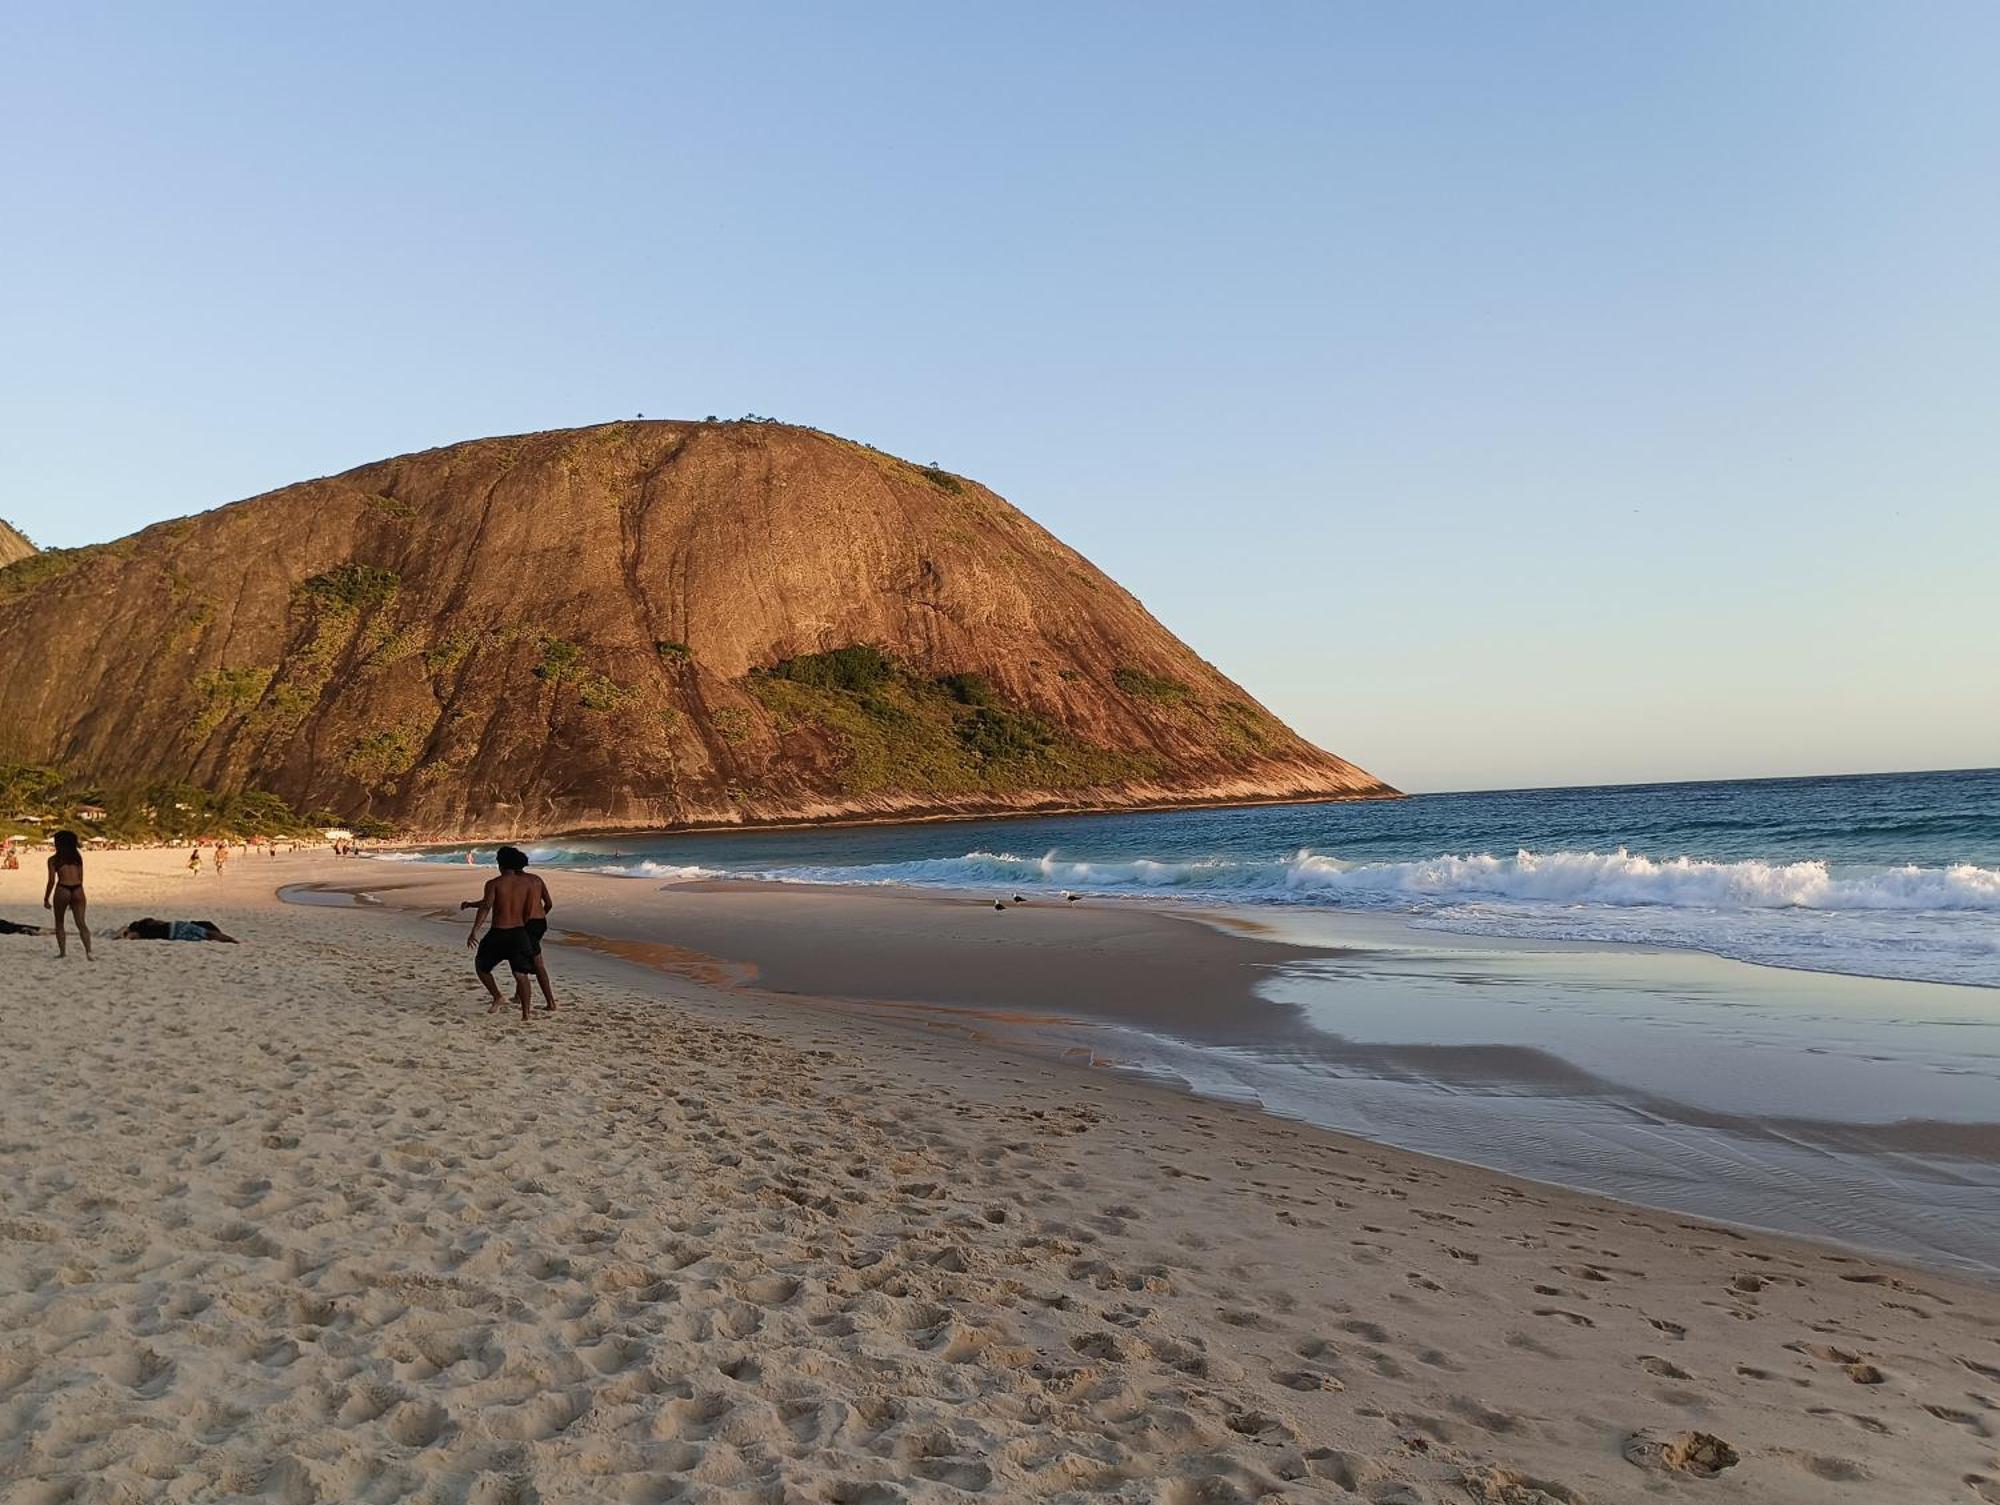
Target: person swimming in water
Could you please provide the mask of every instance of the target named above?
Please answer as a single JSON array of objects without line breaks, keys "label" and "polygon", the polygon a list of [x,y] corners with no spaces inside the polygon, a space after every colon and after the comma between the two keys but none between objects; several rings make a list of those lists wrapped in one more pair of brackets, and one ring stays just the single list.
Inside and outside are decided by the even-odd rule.
[{"label": "person swimming in water", "polygon": [[[495,857],[501,873],[486,883],[466,943],[468,947],[476,947],[475,972],[490,996],[489,1013],[499,1009],[505,1001],[491,974],[503,960],[508,964],[515,981],[515,999],[524,1021],[530,1018],[530,979],[535,976],[535,943],[527,927],[531,896],[535,896],[541,881],[526,874],[527,855],[512,845],[499,847]],[[492,926],[482,940],[478,931],[491,912]]]},{"label": "person swimming in water", "polygon": [[66,918],[73,917],[87,960],[92,958],[90,933],[86,920],[87,906],[84,885],[84,862],[77,835],[64,829],[53,835],[54,851],[47,861],[47,883],[45,887],[44,907],[52,909],[59,957],[67,956]]}]

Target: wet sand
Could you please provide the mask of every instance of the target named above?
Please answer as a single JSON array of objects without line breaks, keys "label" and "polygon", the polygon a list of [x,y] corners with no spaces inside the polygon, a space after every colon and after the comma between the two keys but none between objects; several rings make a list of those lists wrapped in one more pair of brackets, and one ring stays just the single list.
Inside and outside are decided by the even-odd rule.
[{"label": "wet sand", "polygon": [[[1461,937],[1415,930],[1393,916],[1192,911],[1096,898],[1075,905],[1041,898],[997,913],[992,896],[920,890],[709,881],[675,884],[556,870],[568,904],[556,921],[614,943],[671,944],[716,960],[773,993],[929,1010],[1019,1043],[1082,1054],[1327,1127],[1654,1206],[1853,1245],[1972,1274],[2000,1275],[2000,1006],[1991,990],[1788,972],[1692,953],[1612,945]],[[481,879],[447,866],[368,862],[343,885],[448,918]]]}]

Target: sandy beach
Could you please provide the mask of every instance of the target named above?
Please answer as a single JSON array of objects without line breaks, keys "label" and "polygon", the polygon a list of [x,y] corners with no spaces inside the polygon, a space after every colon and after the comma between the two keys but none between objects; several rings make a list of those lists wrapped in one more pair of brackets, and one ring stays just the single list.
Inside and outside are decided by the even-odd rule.
[{"label": "sandy beach", "polygon": [[[7,1006],[0,1014],[0,1499],[27,1502],[164,1499],[809,1502],[1109,1500],[1185,1505],[1261,1502],[2000,1501],[2000,1291],[1943,1274],[1559,1190],[1198,1099],[1095,1066],[1042,1016],[1020,1029],[1003,1006],[1026,969],[1059,967],[1102,995],[1248,985],[1273,943],[1122,905],[1020,919],[956,1012],[932,1011],[924,959],[952,902],[831,909],[804,895],[722,891],[713,922],[635,941],[617,923],[653,886],[560,875],[556,924],[599,936],[551,948],[564,1010],[532,1021],[486,1013],[461,936],[436,918],[485,875],[295,857],[239,859],[223,877],[188,878],[169,851],[89,858],[98,959],[57,961],[47,938],[3,937]],[[110,941],[138,914],[216,919],[242,947]],[[40,872],[0,873],[0,916],[37,919]],[[282,903],[277,888],[364,885],[388,903]],[[728,923],[789,937],[743,962]]]}]

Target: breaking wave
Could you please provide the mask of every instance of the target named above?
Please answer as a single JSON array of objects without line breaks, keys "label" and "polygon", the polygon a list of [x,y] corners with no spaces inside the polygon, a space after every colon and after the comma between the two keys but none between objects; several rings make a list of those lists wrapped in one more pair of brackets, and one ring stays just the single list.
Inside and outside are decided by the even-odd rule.
[{"label": "breaking wave", "polygon": [[[671,883],[726,876],[799,884],[898,885],[1036,894],[1135,895],[1194,902],[1400,912],[1421,928],[1495,937],[1628,943],[1696,950],[1793,969],[2000,987],[2000,869],[1975,865],[1838,866],[1822,861],[1660,859],[1626,850],[1447,854],[1415,860],[1354,861],[1305,848],[1283,857],[1214,856],[1167,860],[1138,857],[1092,861],[1049,852],[1037,857],[990,850],[896,862],[697,865],[575,847],[545,846],[529,852],[535,864]],[[430,854],[432,860],[462,860],[462,854]]]},{"label": "breaking wave", "polygon": [[1238,859],[1082,861],[1049,854],[1035,858],[986,851],[894,864],[783,867],[740,874],[778,881],[979,886],[998,882],[1080,892],[1173,891],[1246,901],[1374,905],[1501,900],[1562,904],[1758,909],[2000,911],[2000,871],[1967,864],[1938,868],[1904,867],[1838,873],[1823,862],[1657,860],[1621,849],[1615,851],[1450,855],[1410,861],[1354,862],[1309,851],[1263,862]]}]

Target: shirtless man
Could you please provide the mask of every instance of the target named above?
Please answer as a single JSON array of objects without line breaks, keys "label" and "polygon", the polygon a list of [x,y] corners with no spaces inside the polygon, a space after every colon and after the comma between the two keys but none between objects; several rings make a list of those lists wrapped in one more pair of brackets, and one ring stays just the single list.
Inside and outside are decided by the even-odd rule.
[{"label": "shirtless man", "polygon": [[[525,874],[532,881],[533,889],[525,903],[523,927],[528,935],[535,976],[544,1000],[543,1011],[554,1012],[557,1008],[552,992],[543,946],[547,930],[547,915],[554,905],[546,885],[539,875]],[[461,901],[460,910],[479,908],[483,901]],[[493,887],[493,882],[488,883],[489,900]]]},{"label": "shirtless man", "polygon": [[[516,847],[502,846],[495,855],[501,874],[487,882],[468,935],[467,947],[477,947],[475,969],[480,981],[490,995],[489,1014],[499,1008],[505,1001],[491,974],[502,961],[507,962],[515,980],[515,1001],[525,1022],[530,1016],[530,979],[535,975],[534,942],[527,929],[530,896],[541,897],[540,880],[526,874],[527,856]],[[478,931],[491,912],[493,925],[482,941]]]}]

